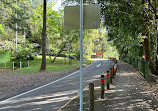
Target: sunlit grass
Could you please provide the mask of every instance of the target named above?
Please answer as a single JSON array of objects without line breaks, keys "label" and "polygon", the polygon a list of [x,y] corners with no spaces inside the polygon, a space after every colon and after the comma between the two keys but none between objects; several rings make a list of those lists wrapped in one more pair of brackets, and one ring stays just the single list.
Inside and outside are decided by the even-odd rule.
[{"label": "sunlit grass", "polygon": [[[80,61],[76,60],[72,60],[71,62],[72,62],[69,66],[69,59],[67,58],[61,57],[57,57],[56,61],[54,62],[56,63],[51,63],[51,62],[48,56],[46,58],[46,65],[47,63],[46,68],[46,72],[58,72],[68,70],[74,69],[79,67],[80,65]],[[30,74],[38,72],[40,69],[42,58],[41,56],[38,56],[37,59],[30,61],[29,67],[25,67],[20,69],[18,69],[14,72],[19,73],[26,73]],[[91,63],[93,60],[85,60],[83,63],[85,64],[83,65]],[[53,60],[53,57],[52,58]]]},{"label": "sunlit grass", "polygon": [[4,63],[10,61],[10,56],[11,56],[9,52],[0,52],[0,63]]}]

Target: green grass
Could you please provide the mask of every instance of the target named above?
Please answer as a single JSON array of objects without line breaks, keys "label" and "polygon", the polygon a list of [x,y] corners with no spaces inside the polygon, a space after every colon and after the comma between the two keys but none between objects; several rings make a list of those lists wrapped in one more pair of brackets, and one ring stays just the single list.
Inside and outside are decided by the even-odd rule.
[{"label": "green grass", "polygon": [[3,63],[11,61],[10,60],[11,54],[10,53],[6,51],[7,52],[1,52],[0,50],[0,63]]},{"label": "green grass", "polygon": [[[74,69],[79,67],[80,66],[80,62],[76,60],[72,60],[72,64],[70,66],[69,63],[68,58],[58,57],[55,62],[56,63],[51,63],[50,59],[49,58],[48,56],[46,59],[47,66],[46,64],[46,72],[59,72],[61,71]],[[29,67],[25,67],[21,69],[18,69],[14,72],[17,73],[25,73],[30,74],[38,72],[40,70],[41,60],[42,60],[41,56],[38,56],[38,58],[34,60],[30,61]],[[93,60],[87,60],[83,62],[85,64],[83,65],[91,63]]]}]

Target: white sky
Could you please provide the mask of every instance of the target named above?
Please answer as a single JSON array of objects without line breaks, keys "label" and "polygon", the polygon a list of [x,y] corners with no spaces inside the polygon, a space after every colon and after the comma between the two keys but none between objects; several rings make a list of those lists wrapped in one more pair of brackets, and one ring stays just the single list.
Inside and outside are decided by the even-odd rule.
[{"label": "white sky", "polygon": [[57,0],[54,4],[55,5],[51,8],[55,11],[59,11],[59,9],[61,6],[61,0]]}]

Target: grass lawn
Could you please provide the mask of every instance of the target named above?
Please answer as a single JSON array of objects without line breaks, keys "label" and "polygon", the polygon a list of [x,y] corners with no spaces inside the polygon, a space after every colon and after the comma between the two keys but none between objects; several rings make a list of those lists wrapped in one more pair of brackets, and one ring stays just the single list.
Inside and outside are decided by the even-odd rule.
[{"label": "grass lawn", "polygon": [[[80,62],[76,60],[72,60],[72,64],[70,65],[69,66],[69,62],[68,58],[58,57],[57,58],[55,62],[56,63],[51,63],[51,62],[48,56],[47,55],[46,61],[47,65],[46,66],[46,71],[49,72],[57,72],[61,71],[74,69],[79,67],[80,66]],[[30,74],[31,73],[35,73],[39,71],[40,69],[41,62],[42,60],[41,56],[38,56],[37,59],[30,61],[29,66],[30,67],[26,67],[19,69],[15,70],[16,73],[26,73]],[[91,63],[93,60],[86,60],[85,62],[84,60],[84,65],[87,64]]]}]

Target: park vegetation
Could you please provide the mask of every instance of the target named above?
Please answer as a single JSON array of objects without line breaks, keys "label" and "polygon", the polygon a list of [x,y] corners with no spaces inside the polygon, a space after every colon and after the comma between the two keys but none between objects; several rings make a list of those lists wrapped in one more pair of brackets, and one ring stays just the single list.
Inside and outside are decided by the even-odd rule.
[{"label": "park vegetation", "polygon": [[[6,52],[10,51],[12,55],[13,59],[24,59],[29,60],[33,59],[36,55],[42,55],[41,71],[46,70],[46,56],[48,56],[52,64],[55,63],[57,57],[66,57],[79,60],[80,56],[80,49],[79,44],[80,30],[67,30],[63,28],[63,15],[64,17],[63,8],[55,12],[52,7],[55,5],[55,0],[45,1],[47,0],[16,0],[0,0],[0,48],[1,52]],[[150,62],[150,67],[153,74],[158,74],[158,45],[157,47],[158,39],[158,0],[98,0],[97,4],[100,4],[101,10],[101,28],[96,30],[85,30],[83,35],[84,39],[84,59],[90,58],[92,54],[100,51],[103,55],[102,57],[115,56],[119,56],[121,57],[143,59]],[[62,3],[63,7],[66,5],[70,5],[77,4],[78,0],[68,0]],[[17,49],[16,46],[16,34],[18,35],[17,42]],[[94,1],[90,2],[85,0],[88,5]]]},{"label": "park vegetation", "polygon": [[102,17],[104,21],[104,27],[105,25],[108,31],[108,40],[113,42],[111,43],[116,46],[120,55],[120,56],[125,57],[131,58],[144,59],[149,62],[150,62],[150,67],[153,74],[158,74],[158,56],[157,58],[158,52],[158,45],[157,47],[158,39],[158,1],[156,0],[98,0],[99,3],[101,7],[101,11]]},{"label": "park vegetation", "polygon": [[[11,61],[17,61],[24,60],[24,61],[37,59],[35,60],[36,64],[38,59],[41,63],[41,68],[36,68],[41,71],[46,70],[46,62],[48,65],[48,57],[50,64],[56,63],[57,57],[66,57],[71,59],[69,60],[79,60],[80,56],[80,47],[79,43],[80,31],[78,30],[67,30],[63,28],[63,22],[64,22],[63,18],[64,14],[63,9],[56,11],[53,10],[53,6],[55,5],[55,0],[49,1],[43,0],[1,0],[0,3],[0,56],[2,61],[6,54],[8,61],[4,61],[0,62],[2,63],[10,61],[9,57],[11,56]],[[84,59],[89,59],[93,53],[100,52],[102,53],[102,57],[114,56],[118,55],[115,46],[111,46],[111,42],[107,41],[108,37],[108,33],[102,23],[100,29],[94,30],[84,30]],[[8,51],[12,55],[8,56]],[[43,56],[39,60],[39,55]],[[63,6],[67,5],[68,3],[63,4]],[[16,34],[17,36],[17,43],[16,40]],[[17,28],[16,26],[17,23]]]}]

